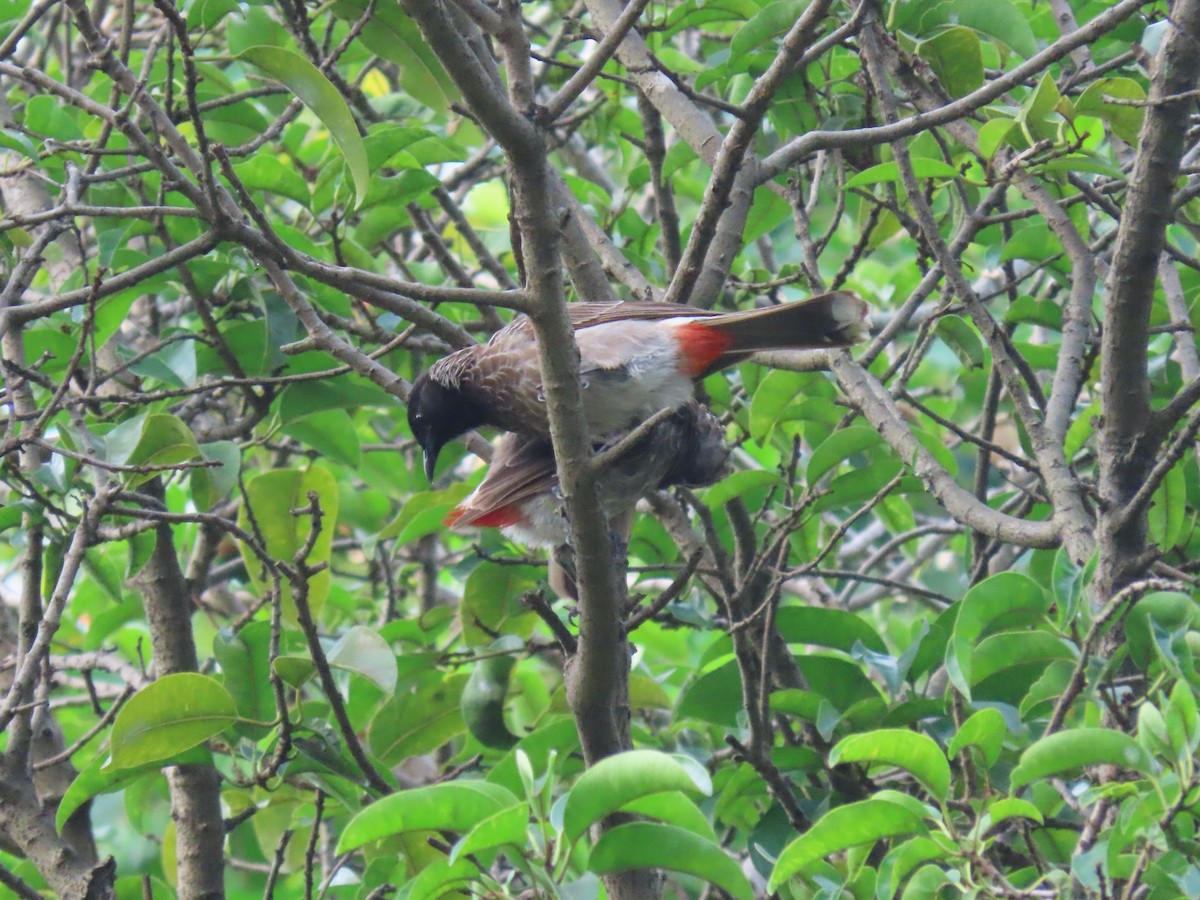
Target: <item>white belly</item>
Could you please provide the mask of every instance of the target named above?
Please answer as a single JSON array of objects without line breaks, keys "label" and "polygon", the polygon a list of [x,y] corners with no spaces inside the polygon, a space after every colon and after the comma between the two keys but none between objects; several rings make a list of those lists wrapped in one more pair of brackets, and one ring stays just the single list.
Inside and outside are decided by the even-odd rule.
[{"label": "white belly", "polygon": [[693,381],[679,371],[677,347],[668,324],[678,320],[653,322],[625,320],[582,329],[575,334],[581,353],[584,412],[594,438],[635,426],[660,410],[682,406],[693,397]]}]

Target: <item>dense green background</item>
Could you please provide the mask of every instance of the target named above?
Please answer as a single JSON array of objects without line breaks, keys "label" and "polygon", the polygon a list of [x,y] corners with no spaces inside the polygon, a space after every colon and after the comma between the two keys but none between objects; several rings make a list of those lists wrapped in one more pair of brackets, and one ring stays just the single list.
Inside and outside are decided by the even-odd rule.
[{"label": "dense green background", "polygon": [[[996,345],[938,267],[930,221],[950,249],[1001,332],[1027,404],[1044,409],[1081,260],[1098,272],[1093,324],[1106,318],[1105,280],[1145,111],[1149,56],[1164,38],[1166,4],[1151,3],[941,124],[903,138],[906,156],[876,137],[816,146],[755,191],[724,291],[703,301],[729,308],[844,286],[870,300],[876,331],[901,317],[894,337],[869,349],[868,371],[891,391],[897,420],[932,456],[905,454],[849,405],[830,374],[742,365],[703,384],[735,447],[732,475],[697,494],[661,498],[636,521],[629,545],[630,593],[644,606],[669,589],[675,595],[632,632],[631,753],[584,772],[555,636],[527,601],[545,580],[545,559],[490,533],[449,533],[440,520],[483,474],[458,442],[445,449],[435,490],[426,483],[402,413],[407,382],[467,335],[482,339],[510,315],[438,292],[447,286],[505,289],[518,285],[503,156],[397,0],[310,5],[222,0],[84,6],[0,0],[0,142],[7,185],[42,191],[41,217],[6,193],[0,240],[5,321],[0,593],[6,608],[3,655],[25,651],[40,617],[65,601],[45,666],[11,700],[16,725],[45,709],[72,768],[41,795],[60,825],[88,800],[97,852],[116,858],[118,895],[169,897],[177,876],[167,766],[182,762],[219,770],[227,896],[380,896],[435,897],[452,887],[484,896],[596,897],[601,875],[633,866],[666,866],[672,889],[693,896],[878,897],[1198,896],[1196,643],[1197,469],[1189,437],[1156,475],[1140,569],[1097,589],[1087,560],[984,537],[955,520],[929,491],[931,465],[994,509],[1039,522],[1056,510],[1038,474],[1040,458],[994,360]],[[633,73],[614,60],[545,135],[553,169],[636,274],[613,275],[617,297],[668,284],[713,172],[689,136],[639,102]],[[903,117],[922,104],[907,76],[944,104],[1005,77],[1069,31],[1056,9],[1085,25],[1113,4],[1014,0],[897,1],[879,9]],[[692,117],[724,133],[807,3],[690,0],[646,5],[639,27],[660,72],[685,88]],[[818,48],[770,96],[749,150],[761,161],[800,136],[882,125],[887,106],[863,69],[861,19],[834,2],[819,35],[851,22],[841,40]],[[1193,170],[1183,170],[1172,211],[1166,279],[1154,299],[1147,350],[1152,406],[1164,407],[1196,377],[1191,305],[1199,286]],[[584,4],[539,1],[513,6],[532,48],[538,97],[546,100],[596,47]],[[1088,510],[1096,511],[1102,355],[1088,340],[1060,447]],[[163,675],[146,579],[157,541],[184,584],[199,672]],[[2,808],[29,796],[0,796],[0,863],[29,887],[48,885]],[[263,260],[289,271],[305,306],[346,348],[338,356],[301,316]],[[224,226],[179,141],[248,217]],[[12,737],[0,739],[13,785],[50,755]],[[390,386],[344,366],[347,352],[402,377]],[[646,817],[574,843],[619,807]],[[1161,460],[1190,400],[1146,452]],[[101,62],[85,21],[114,41]],[[931,220],[922,220],[904,177],[915,177]],[[1074,226],[1085,256],[1063,250],[1062,229]],[[572,604],[545,596],[570,629]],[[672,586],[697,545],[696,572]],[[142,85],[133,100],[114,66]],[[89,104],[123,112],[107,125]]]}]

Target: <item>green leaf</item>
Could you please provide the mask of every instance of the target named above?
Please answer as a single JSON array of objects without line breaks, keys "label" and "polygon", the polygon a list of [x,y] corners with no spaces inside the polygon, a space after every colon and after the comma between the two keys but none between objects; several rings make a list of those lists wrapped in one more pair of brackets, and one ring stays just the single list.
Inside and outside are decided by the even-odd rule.
[{"label": "green leaf", "polygon": [[394,764],[405,758],[432,752],[466,730],[460,706],[460,697],[467,679],[465,675],[449,677],[436,673],[421,681],[414,690],[397,692],[376,714],[369,727],[368,738],[372,752],[387,763]]},{"label": "green leaf", "polygon": [[289,686],[298,689],[304,686],[316,673],[315,665],[309,657],[294,655],[281,655],[272,660],[272,670]]},{"label": "green leaf", "polygon": [[[901,179],[898,164],[893,161],[873,166],[855,175],[846,182],[845,189],[870,185],[882,182],[892,182],[899,183]],[[911,164],[916,178],[957,178],[961,176],[957,168],[941,160],[925,157],[912,158]]]},{"label": "green leaf", "polygon": [[471,491],[471,487],[462,482],[441,490],[415,493],[405,504],[396,518],[383,529],[379,536],[380,540],[396,538],[398,546],[443,529],[442,521],[448,512]]},{"label": "green leaf", "polygon": [[265,191],[289,198],[308,207],[311,202],[311,196],[306,182],[293,168],[286,165],[277,158],[261,153],[233,164],[233,169],[238,178],[246,188],[252,191]]},{"label": "green leaf", "polygon": [[736,661],[730,660],[721,665],[697,675],[681,690],[677,710],[678,717],[693,718],[719,725],[734,726],[743,701],[740,677]]},{"label": "green leaf", "polygon": [[520,602],[520,594],[535,587],[540,573],[531,566],[502,565],[485,561],[472,571],[465,584],[459,611],[465,640],[471,647],[489,644],[493,635],[504,632],[526,637],[531,633],[534,625],[533,615]]},{"label": "green leaf", "polygon": [[388,643],[376,631],[364,626],[354,626],[345,633],[327,653],[327,660],[332,666],[361,675],[376,684],[380,689],[389,694],[395,690],[398,678],[397,659]]},{"label": "green leaf", "polygon": [[1145,670],[1155,657],[1156,652],[1153,631],[1157,628],[1173,631],[1187,626],[1192,628],[1200,618],[1200,609],[1188,594],[1177,592],[1151,592],[1138,601],[1130,612],[1125,623],[1127,641],[1131,657],[1138,667]]},{"label": "green leaf", "polygon": [[815,449],[806,467],[806,479],[809,486],[814,485],[827,473],[852,456],[879,445],[882,440],[875,429],[867,426],[851,426],[834,432]]},{"label": "green leaf", "polygon": [[327,128],[343,154],[356,188],[356,205],[361,205],[365,199],[370,181],[370,171],[365,150],[356,122],[341,94],[317,68],[305,58],[287,49],[266,45],[260,45],[244,49],[239,56],[280,81],[312,110]]},{"label": "green leaf", "polygon": [[762,469],[749,469],[734,473],[703,492],[702,498],[706,504],[712,508],[719,508],[731,500],[757,488],[781,485],[783,480],[778,473]]},{"label": "green leaf", "polygon": [[1061,242],[1043,222],[1037,222],[1016,231],[1012,238],[1001,248],[1000,263],[1017,259],[1025,259],[1042,263],[1063,253]]},{"label": "green leaf", "polygon": [[978,143],[981,155],[987,160],[991,160],[1000,147],[1008,143],[1009,136],[1017,124],[1011,119],[1003,118],[996,118],[986,122],[979,128]]},{"label": "green leaf", "polygon": [[1024,9],[1007,0],[989,0],[981,3],[974,0],[955,0],[942,11],[949,20],[974,29],[1011,48],[1027,59],[1037,53],[1038,44]]},{"label": "green leaf", "polygon": [[[137,417],[117,426],[105,436],[108,460],[116,464],[132,466],[169,466],[194,459],[200,455],[200,449],[190,428],[179,417],[166,413],[152,413],[144,417]],[[157,472],[128,475],[130,485],[134,486],[155,477]]]},{"label": "green leaf", "polygon": [[[362,29],[360,40],[367,49],[399,67],[401,85],[410,97],[419,100],[420,104],[444,112],[460,95],[455,85],[421,33],[418,27],[397,2],[385,2],[374,6],[374,14]],[[368,9],[368,0],[340,0],[332,7],[335,15],[356,22]]]},{"label": "green leaf", "polygon": [[220,667],[223,684],[234,700],[240,718],[262,723],[272,721],[277,713],[273,690],[269,678],[270,622],[252,622],[235,635],[222,632],[213,639],[213,653]]},{"label": "green leaf", "polygon": [[237,718],[236,704],[227,690],[214,678],[194,673],[178,673],[159,678],[130,698],[118,713],[113,724],[110,742],[110,770],[126,769],[170,758],[201,743],[224,730]]},{"label": "green leaf", "polygon": [[776,370],[766,373],[754,391],[750,407],[749,425],[751,435],[757,443],[763,444],[767,442],[778,423],[793,417],[797,399],[803,392],[803,386],[811,379],[810,375],[782,370]]},{"label": "green leaf", "polygon": [[485,746],[500,749],[510,749],[519,740],[509,729],[504,720],[504,705],[508,692],[510,675],[516,664],[514,652],[523,649],[524,642],[516,635],[504,635],[484,651],[487,655],[476,663],[472,670],[460,699],[460,708],[468,731]]},{"label": "green leaf", "polygon": [[567,796],[563,814],[563,846],[569,849],[589,827],[627,803],[639,797],[673,790],[710,795],[712,788],[703,771],[684,764],[676,758],[655,750],[631,750],[602,759],[581,775]]},{"label": "green leaf", "polygon": [[1136,146],[1145,111],[1145,107],[1111,102],[1115,100],[1145,101],[1147,95],[1143,86],[1133,79],[1121,77],[1108,77],[1095,80],[1074,103],[1076,113],[1097,115],[1108,123],[1114,133],[1125,142]]},{"label": "green leaf", "polygon": [[33,162],[39,158],[37,149],[29,138],[19,132],[6,128],[0,128],[0,148],[15,151]]},{"label": "green leaf", "polygon": [[768,892],[774,892],[794,875],[827,856],[866,843],[925,830],[921,819],[905,807],[885,800],[869,799],[836,808],[828,812],[804,834],[786,846],[779,856],[768,882]]},{"label": "green leaf", "polygon": [[685,829],[709,841],[716,842],[717,838],[712,825],[709,820],[692,799],[677,791],[670,791],[638,798],[622,806],[621,811],[653,819]]},{"label": "green leaf", "polygon": [[994,826],[1005,820],[1016,817],[1028,818],[1040,824],[1044,823],[1043,813],[1033,804],[1019,798],[1002,798],[991,804],[987,810],[987,817],[990,821],[990,826]]},{"label": "green leaf", "polygon": [[[106,759],[102,754],[80,771],[67,789],[59,803],[56,813],[56,830],[61,833],[64,824],[83,805],[98,795],[116,792],[146,776],[156,776],[164,765],[163,760],[158,760],[130,768],[115,769],[106,764]],[[208,749],[203,747],[195,747],[175,755],[171,760],[171,764],[211,764],[212,756]]]},{"label": "green leaf", "polygon": [[227,497],[237,483],[241,462],[241,451],[237,444],[231,441],[220,441],[199,445],[198,450],[204,460],[220,463],[217,467],[192,469],[190,477],[193,501],[201,511],[210,511],[218,503]]},{"label": "green leaf", "polygon": [[841,762],[883,763],[901,767],[913,774],[937,800],[943,801],[948,797],[951,775],[946,756],[932,739],[922,733],[903,729],[885,729],[848,736],[832,748],[829,754],[829,765],[834,766]]},{"label": "green leaf", "polygon": [[457,893],[452,890],[455,886],[464,885],[479,877],[481,873],[474,861],[460,860],[454,863],[440,859],[436,859],[418,873],[416,877],[407,885],[406,900],[435,900]]},{"label": "green leaf", "polygon": [[787,642],[821,645],[849,652],[857,642],[876,653],[887,653],[886,644],[872,626],[858,615],[840,609],[810,606],[781,606],[776,614],[776,627]]},{"label": "green leaf", "polygon": [[889,24],[920,37],[936,34],[941,28],[950,25],[961,25],[973,29],[1014,50],[1027,59],[1038,52],[1037,40],[1027,18],[1026,11],[1008,0],[989,0],[983,3],[976,0],[951,0],[939,3],[921,2],[917,0],[898,0],[892,5]]},{"label": "green leaf", "polygon": [[159,351],[131,365],[130,370],[136,374],[158,379],[173,387],[191,387],[196,384],[197,370],[195,342],[191,340],[181,340],[168,344]]},{"label": "green leaf", "polygon": [[739,57],[753,50],[760,45],[790,29],[796,22],[805,7],[805,3],[794,0],[778,0],[765,6],[741,26],[734,35],[730,45],[731,57]]},{"label": "green leaf", "polygon": [[1096,400],[1075,416],[1068,429],[1064,441],[1064,452],[1067,462],[1071,462],[1084,446],[1094,431],[1096,421],[1102,415],[1101,400]]},{"label": "green leaf", "polygon": [[718,844],[703,838],[690,831],[670,825],[646,822],[634,822],[620,825],[605,832],[590,853],[588,869],[600,875],[646,868],[658,868],[689,874],[715,885],[739,900],[753,900],[754,893],[739,864],[725,853]]},{"label": "green leaf", "polygon": [[435,830],[440,831],[467,832],[484,819],[504,809],[517,804],[517,798],[503,788],[483,781],[454,781],[398,792],[373,803],[355,815],[344,828],[335,851],[340,854],[355,849],[373,841],[411,831]]},{"label": "green leaf", "polygon": [[1179,680],[1171,691],[1165,717],[1169,738],[1180,762],[1195,751],[1200,742],[1200,715],[1197,710],[1196,700],[1191,685]]},{"label": "green leaf", "polygon": [[362,463],[361,444],[352,418],[345,409],[331,409],[321,411],[285,424],[280,429],[283,433],[314,449],[323,457],[356,469]]},{"label": "green leaf", "polygon": [[1028,140],[1033,143],[1041,139],[1053,139],[1057,131],[1057,125],[1051,122],[1049,117],[1057,111],[1062,99],[1053,76],[1050,72],[1045,72],[1037,86],[1021,106],[1015,121],[1023,130]]},{"label": "green leaf", "polygon": [[987,362],[982,338],[972,324],[959,315],[947,315],[939,318],[934,330],[936,335],[948,344],[966,369],[981,369]]},{"label": "green leaf", "polygon": [[1051,301],[1039,300],[1027,295],[1023,295],[1010,305],[1004,316],[1004,322],[1011,323],[1028,322],[1058,331],[1062,331],[1062,310],[1060,306]]},{"label": "green leaf", "polygon": [[971,29],[960,26],[952,26],[929,40],[921,42],[917,53],[928,62],[949,94],[954,97],[961,97],[980,87],[983,83],[984,74],[982,53],[978,34]]},{"label": "green leaf", "polygon": [[507,845],[522,849],[526,842],[526,831],[530,818],[530,809],[527,803],[522,802],[502,809],[481,821],[459,840],[452,849],[448,859],[452,863],[466,855]]},{"label": "green leaf", "polygon": [[890,851],[879,865],[876,897],[880,900],[890,900],[895,894],[902,882],[913,869],[925,862],[947,858],[951,854],[944,846],[931,838],[923,836],[918,836],[902,843]]},{"label": "green leaf", "polygon": [[[306,545],[312,525],[311,515],[293,515],[293,510],[309,507],[309,492],[315,493],[323,515],[320,532],[307,559],[310,566],[328,563],[331,557],[333,533],[336,526],[338,507],[337,485],[332,475],[319,465],[304,470],[284,469],[263,472],[246,483],[246,493],[256,526],[261,531],[267,553],[274,558],[289,561]],[[314,618],[318,617],[330,590],[331,576],[328,567],[308,579],[308,600]],[[246,567],[256,587],[265,591],[265,575],[262,564],[244,544],[239,545]],[[295,622],[295,605],[289,580],[282,579],[284,617],[289,622]],[[248,510],[244,505],[239,511],[238,524],[246,531],[253,531]]]},{"label": "green leaf", "polygon": [[1165,720],[1160,712],[1153,704],[1146,702],[1138,709],[1138,718],[1137,739],[1150,754],[1156,755],[1171,756],[1171,745]]},{"label": "green leaf", "polygon": [[969,746],[978,747],[982,752],[988,768],[996,764],[1008,730],[1003,715],[995,708],[984,708],[976,712],[969,717],[951,740],[947,748],[947,755],[952,758],[956,756]]},{"label": "green leaf", "polygon": [[988,578],[972,587],[963,598],[952,637],[947,647],[945,662],[950,679],[958,690],[969,698],[972,681],[971,664],[975,645],[992,623],[1003,616],[1025,622],[1040,622],[1044,619],[1048,599],[1041,587],[1026,575],[1014,572],[1002,572]]},{"label": "green leaf", "polygon": [[1104,728],[1078,728],[1050,735],[1037,741],[1022,754],[1018,766],[1012,771],[1011,782],[1014,790],[1040,779],[1094,765],[1104,764],[1115,765],[1148,775],[1153,774],[1154,765],[1146,751],[1135,739],[1123,733]]},{"label": "green leaf", "polygon": [[989,677],[1016,667],[1037,663],[1047,663],[1058,660],[1075,660],[1076,654],[1073,646],[1048,631],[1019,630],[991,635],[981,642],[975,649],[972,660],[972,687],[978,685]]},{"label": "green leaf", "polygon": [[1189,514],[1186,479],[1183,465],[1177,464],[1169,469],[1158,488],[1153,492],[1151,504],[1147,511],[1147,519],[1151,537],[1161,550],[1165,552],[1170,551],[1182,541]]}]

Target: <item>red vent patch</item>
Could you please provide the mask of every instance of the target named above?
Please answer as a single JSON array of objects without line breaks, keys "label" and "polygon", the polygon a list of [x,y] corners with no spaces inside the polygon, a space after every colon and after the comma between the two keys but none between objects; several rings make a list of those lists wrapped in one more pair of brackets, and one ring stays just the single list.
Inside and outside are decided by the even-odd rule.
[{"label": "red vent patch", "polygon": [[447,526],[466,525],[497,528],[521,523],[525,518],[517,504],[509,504],[476,516],[466,516],[467,511],[461,506],[455,508],[448,513],[442,523]]},{"label": "red vent patch", "polygon": [[733,341],[732,336],[704,324],[700,321],[694,321],[675,326],[674,333],[680,352],[678,368],[681,373],[691,378],[698,378],[729,348]]}]

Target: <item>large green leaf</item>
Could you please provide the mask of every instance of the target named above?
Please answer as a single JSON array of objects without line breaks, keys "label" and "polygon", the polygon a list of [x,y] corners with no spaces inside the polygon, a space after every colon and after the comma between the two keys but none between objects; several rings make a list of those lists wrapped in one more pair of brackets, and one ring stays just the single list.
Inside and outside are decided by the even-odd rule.
[{"label": "large green leaf", "polygon": [[753,50],[763,43],[785,32],[795,24],[806,5],[802,0],[777,0],[765,6],[738,29],[730,44],[731,56],[739,57]]},{"label": "large green leaf", "polygon": [[1153,495],[1151,504],[1146,513],[1151,537],[1163,552],[1168,552],[1181,542],[1189,515],[1194,512],[1189,506],[1186,479],[1183,464],[1177,464],[1168,470],[1162,482]]},{"label": "large green leaf", "polygon": [[[193,432],[180,418],[168,413],[153,413],[128,420],[112,429],[104,438],[108,462],[129,466],[169,466],[195,459],[201,452]],[[158,473],[148,472],[128,476],[130,485],[134,486],[154,477]]]},{"label": "large green leaf", "polygon": [[[443,111],[460,96],[458,90],[415,23],[395,0],[383,0],[374,4],[374,14],[362,30],[360,41],[372,52],[398,66],[400,70],[400,80],[405,90],[422,104]],[[368,0],[338,0],[333,9],[334,14],[355,21],[369,8]]]},{"label": "large green leaf", "polygon": [[828,812],[804,834],[787,845],[779,856],[768,882],[768,890],[773,892],[795,875],[825,857],[849,848],[887,838],[924,831],[922,820],[905,806],[885,800],[870,799],[839,807]]},{"label": "large green leaf", "polygon": [[636,798],[668,791],[711,793],[711,786],[702,770],[690,765],[685,765],[676,758],[655,750],[632,750],[605,758],[594,765],[581,776],[568,794],[563,813],[563,846],[569,849],[589,827]]},{"label": "large green leaf", "polygon": [[1043,620],[1047,606],[1047,598],[1041,587],[1026,575],[1014,572],[1002,572],[988,578],[971,588],[963,598],[950,643],[947,647],[945,661],[948,673],[956,688],[969,698],[972,679],[971,663],[975,645],[993,622],[1005,617],[1014,622],[1039,622]]},{"label": "large green leaf", "polygon": [[947,755],[953,759],[967,747],[974,746],[981,750],[988,766],[995,765],[1008,729],[1002,714],[994,708],[984,708],[976,712],[969,717],[951,740],[947,748]]},{"label": "large green leaf", "polygon": [[738,863],[727,855],[715,841],[706,840],[693,832],[670,825],[646,822],[634,822],[620,825],[605,832],[590,853],[588,868],[601,875],[641,868],[657,868],[693,875],[719,887],[739,900],[752,900],[754,893]]},{"label": "large green leaf", "polygon": [[351,818],[339,838],[336,852],[343,853],[373,841],[411,831],[429,830],[467,832],[489,816],[516,805],[517,799],[505,789],[483,781],[454,781],[395,793],[368,806]]},{"label": "large green leaf", "polygon": [[1037,741],[1024,752],[1016,769],[1012,771],[1011,782],[1015,789],[1040,779],[1094,765],[1109,764],[1147,774],[1153,774],[1154,765],[1146,751],[1135,739],[1121,732],[1100,728],[1079,728],[1056,733]]},{"label": "large green leaf", "polygon": [[130,698],[114,719],[110,740],[110,770],[127,769],[170,758],[200,744],[225,729],[238,718],[234,698],[215,678],[194,673],[178,673],[159,678]]},{"label": "large green leaf", "polygon": [[[273,689],[269,679],[270,669],[268,661],[271,637],[269,622],[251,622],[235,635],[223,633],[217,635],[213,642],[213,653],[220,667],[223,685],[234,699],[239,717],[258,723],[272,722],[277,715]],[[239,723],[239,727],[246,728],[246,723]]]},{"label": "large green leaf", "polygon": [[306,59],[293,51],[271,45],[258,45],[243,50],[239,56],[280,81],[315,113],[329,131],[345,159],[355,185],[357,203],[361,205],[365,199],[370,181],[370,172],[365,149],[354,118],[341,94],[321,71]]},{"label": "large green leaf", "polygon": [[885,729],[848,736],[832,748],[829,754],[830,767],[845,762],[884,763],[901,767],[912,773],[938,801],[945,801],[949,792],[951,772],[945,755],[932,739],[922,733],[903,729]]}]

